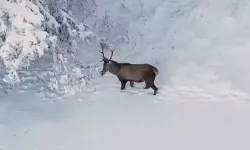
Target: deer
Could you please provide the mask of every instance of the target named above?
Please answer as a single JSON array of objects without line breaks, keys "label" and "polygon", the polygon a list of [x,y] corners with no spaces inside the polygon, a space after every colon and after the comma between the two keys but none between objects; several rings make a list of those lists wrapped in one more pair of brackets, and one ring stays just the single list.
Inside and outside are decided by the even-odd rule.
[{"label": "deer", "polygon": [[115,48],[114,48],[110,50],[111,54],[109,60],[106,56],[105,58],[104,50],[104,46],[105,48],[104,42],[100,44],[101,49],[100,53],[102,58],[100,62],[103,62],[103,67],[101,71],[101,76],[103,76],[108,72],[109,72],[114,75],[118,78],[121,84],[120,90],[124,90],[127,82],[130,82],[130,86],[133,87],[135,82],[138,83],[145,82],[145,86],[144,89],[147,89],[152,88],[154,91],[153,95],[155,95],[158,93],[158,89],[155,84],[155,79],[159,72],[157,68],[149,64],[140,64],[124,63],[120,63],[112,59]]}]

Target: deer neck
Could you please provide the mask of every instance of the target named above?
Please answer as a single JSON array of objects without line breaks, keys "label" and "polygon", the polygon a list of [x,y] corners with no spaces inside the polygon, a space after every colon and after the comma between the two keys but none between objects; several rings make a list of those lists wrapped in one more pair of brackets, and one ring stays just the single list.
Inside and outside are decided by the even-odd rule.
[{"label": "deer neck", "polygon": [[109,72],[115,75],[118,75],[120,68],[120,66],[116,61],[110,60],[109,65]]}]

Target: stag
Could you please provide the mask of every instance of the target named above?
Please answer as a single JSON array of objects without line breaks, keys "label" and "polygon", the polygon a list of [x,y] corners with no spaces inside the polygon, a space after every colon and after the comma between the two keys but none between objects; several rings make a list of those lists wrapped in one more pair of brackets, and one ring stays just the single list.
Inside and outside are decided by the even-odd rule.
[{"label": "stag", "polygon": [[104,43],[101,43],[101,51],[99,51],[101,54],[102,58],[101,62],[103,62],[103,68],[101,72],[102,77],[103,76],[108,72],[109,72],[114,75],[116,75],[119,80],[121,83],[121,90],[124,90],[127,82],[129,81],[131,87],[134,87],[134,82],[138,83],[145,82],[145,86],[144,89],[148,89],[151,88],[154,90],[154,94],[155,96],[158,92],[158,88],[156,87],[154,82],[156,77],[159,73],[158,69],[155,67],[149,64],[138,64],[124,63],[120,63],[113,60],[112,61],[113,54],[115,49],[110,50],[111,52],[110,58],[109,59],[105,57],[104,52],[104,47],[105,47]]}]

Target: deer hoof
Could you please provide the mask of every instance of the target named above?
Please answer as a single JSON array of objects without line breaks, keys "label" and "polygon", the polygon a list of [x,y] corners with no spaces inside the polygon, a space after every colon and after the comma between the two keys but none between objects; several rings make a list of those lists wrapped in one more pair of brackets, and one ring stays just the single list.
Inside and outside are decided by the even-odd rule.
[{"label": "deer hoof", "polygon": [[158,91],[154,91],[154,94],[152,95],[157,95],[158,93]]}]

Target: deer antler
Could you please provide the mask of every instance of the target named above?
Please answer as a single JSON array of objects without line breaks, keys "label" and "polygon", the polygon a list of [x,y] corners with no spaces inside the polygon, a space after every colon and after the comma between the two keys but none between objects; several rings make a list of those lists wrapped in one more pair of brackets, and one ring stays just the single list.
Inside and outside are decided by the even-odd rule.
[{"label": "deer antler", "polygon": [[104,43],[100,43],[101,51],[99,49],[99,53],[100,52],[102,56],[102,60],[99,62],[101,62],[105,59],[104,50],[104,46],[105,48]]},{"label": "deer antler", "polygon": [[111,49],[113,50],[109,50],[111,51],[111,55],[109,59],[110,61],[112,59],[115,48]]},{"label": "deer antler", "polygon": [[115,48],[111,49],[110,52],[111,50],[111,55],[109,59],[106,58],[104,54],[104,49],[108,47],[107,46],[105,43],[100,43],[101,52],[99,49],[99,51],[102,55],[102,60],[99,62],[101,62],[107,59],[109,61],[112,59],[114,51],[115,51]]}]

